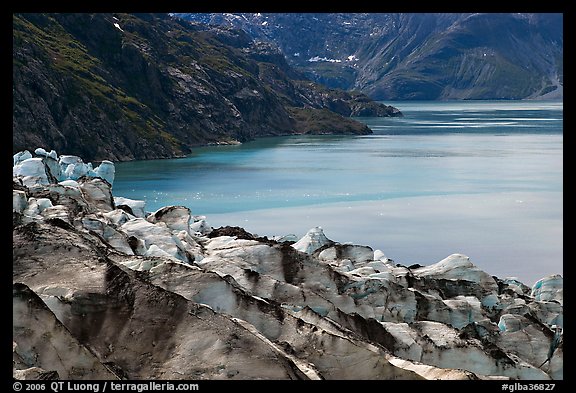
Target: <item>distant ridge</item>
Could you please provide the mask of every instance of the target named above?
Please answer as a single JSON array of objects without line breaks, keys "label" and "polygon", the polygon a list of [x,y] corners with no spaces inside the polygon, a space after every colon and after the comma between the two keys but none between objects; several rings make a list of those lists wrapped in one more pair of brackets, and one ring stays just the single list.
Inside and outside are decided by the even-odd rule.
[{"label": "distant ridge", "polygon": [[214,13],[210,14],[175,14],[186,19],[242,28],[253,37],[271,41],[278,45],[290,63],[310,78],[327,86],[360,91],[377,100],[505,99],[563,99],[563,14],[553,13],[390,13]]}]

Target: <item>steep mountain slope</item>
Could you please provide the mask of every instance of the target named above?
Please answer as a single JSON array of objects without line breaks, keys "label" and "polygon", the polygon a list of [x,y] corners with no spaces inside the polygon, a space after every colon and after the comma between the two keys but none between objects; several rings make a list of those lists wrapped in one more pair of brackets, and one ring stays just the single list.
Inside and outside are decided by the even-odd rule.
[{"label": "steep mountain slope", "polygon": [[372,102],[366,96],[329,90],[311,83],[293,70],[274,47],[253,41],[247,34],[229,29],[216,29],[183,21],[163,14],[13,14],[13,151],[46,146],[50,149],[64,150],[94,160],[122,160],[172,157],[189,153],[192,147],[212,143],[238,143],[262,136],[313,132],[318,133],[371,133],[365,125],[345,117],[366,112],[378,116],[399,115],[394,108]]},{"label": "steep mountain slope", "polygon": [[359,90],[375,99],[397,100],[412,99],[488,99],[561,98],[563,79],[563,14],[463,14],[459,13],[437,14],[432,13],[368,14],[356,13],[344,14],[332,13],[246,14],[176,14],[183,18],[242,28],[254,37],[265,38],[276,43],[290,62],[312,79],[332,87]]}]

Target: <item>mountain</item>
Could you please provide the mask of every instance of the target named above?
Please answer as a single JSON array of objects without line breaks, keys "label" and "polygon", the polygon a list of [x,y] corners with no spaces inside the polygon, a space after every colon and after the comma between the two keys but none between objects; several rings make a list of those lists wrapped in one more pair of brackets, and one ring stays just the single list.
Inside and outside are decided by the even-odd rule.
[{"label": "mountain", "polygon": [[197,145],[244,142],[260,136],[308,133],[339,133],[362,134],[371,133],[369,127],[348,117],[357,115],[388,116],[402,115],[397,109],[374,102],[363,94],[332,90],[309,81],[289,65],[275,46],[254,40],[242,31],[187,22],[164,14],[96,14],[80,13],[34,14],[13,14],[13,151],[33,150],[40,146],[68,152],[93,160],[124,160],[163,158],[186,155]]},{"label": "mountain", "polygon": [[456,13],[248,13],[229,14],[174,14],[185,19],[241,28],[254,37],[273,42],[282,50],[289,62],[308,77],[327,86],[360,91],[377,100],[505,99],[563,98],[563,15],[550,13],[527,14],[477,13],[472,14]]}]

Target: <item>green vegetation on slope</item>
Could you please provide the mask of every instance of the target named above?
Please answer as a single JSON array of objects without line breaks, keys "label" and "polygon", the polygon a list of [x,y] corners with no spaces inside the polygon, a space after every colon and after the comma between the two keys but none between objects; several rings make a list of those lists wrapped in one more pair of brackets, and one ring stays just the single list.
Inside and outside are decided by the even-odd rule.
[{"label": "green vegetation on slope", "polygon": [[354,115],[358,108],[364,107],[380,116],[388,116],[390,108],[343,92],[338,92],[293,79],[297,75],[274,49],[257,43],[241,32],[192,24],[161,14],[13,14],[13,78],[14,82],[13,129],[13,150],[34,149],[39,146],[80,155],[89,160],[122,160],[172,157],[187,154],[195,146],[232,140],[247,141],[259,136],[314,132],[317,126],[307,125],[301,115],[296,119],[290,107],[307,108],[306,112],[320,111],[321,116],[340,120],[338,128],[324,128],[316,132],[353,133],[364,128],[360,123],[341,117]]}]

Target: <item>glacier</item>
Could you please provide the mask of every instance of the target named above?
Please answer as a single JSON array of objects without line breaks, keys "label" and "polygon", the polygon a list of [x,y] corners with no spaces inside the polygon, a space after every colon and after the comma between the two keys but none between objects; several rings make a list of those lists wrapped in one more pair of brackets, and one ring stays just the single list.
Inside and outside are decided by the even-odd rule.
[{"label": "glacier", "polygon": [[563,277],[555,273],[541,279],[530,288],[514,277],[499,278],[482,271],[464,254],[452,254],[432,265],[402,266],[368,245],[344,244],[327,238],[320,226],[310,229],[300,240],[293,235],[270,238],[254,235],[238,227],[211,227],[207,218],[184,206],[167,206],[149,213],[144,202],[113,195],[114,163],[105,160],[95,168],[80,158],[38,148],[33,152],[18,152],[13,158],[13,377],[19,380],[57,377],[67,379],[381,379],[420,380],[445,379],[476,380],[563,380]]}]

